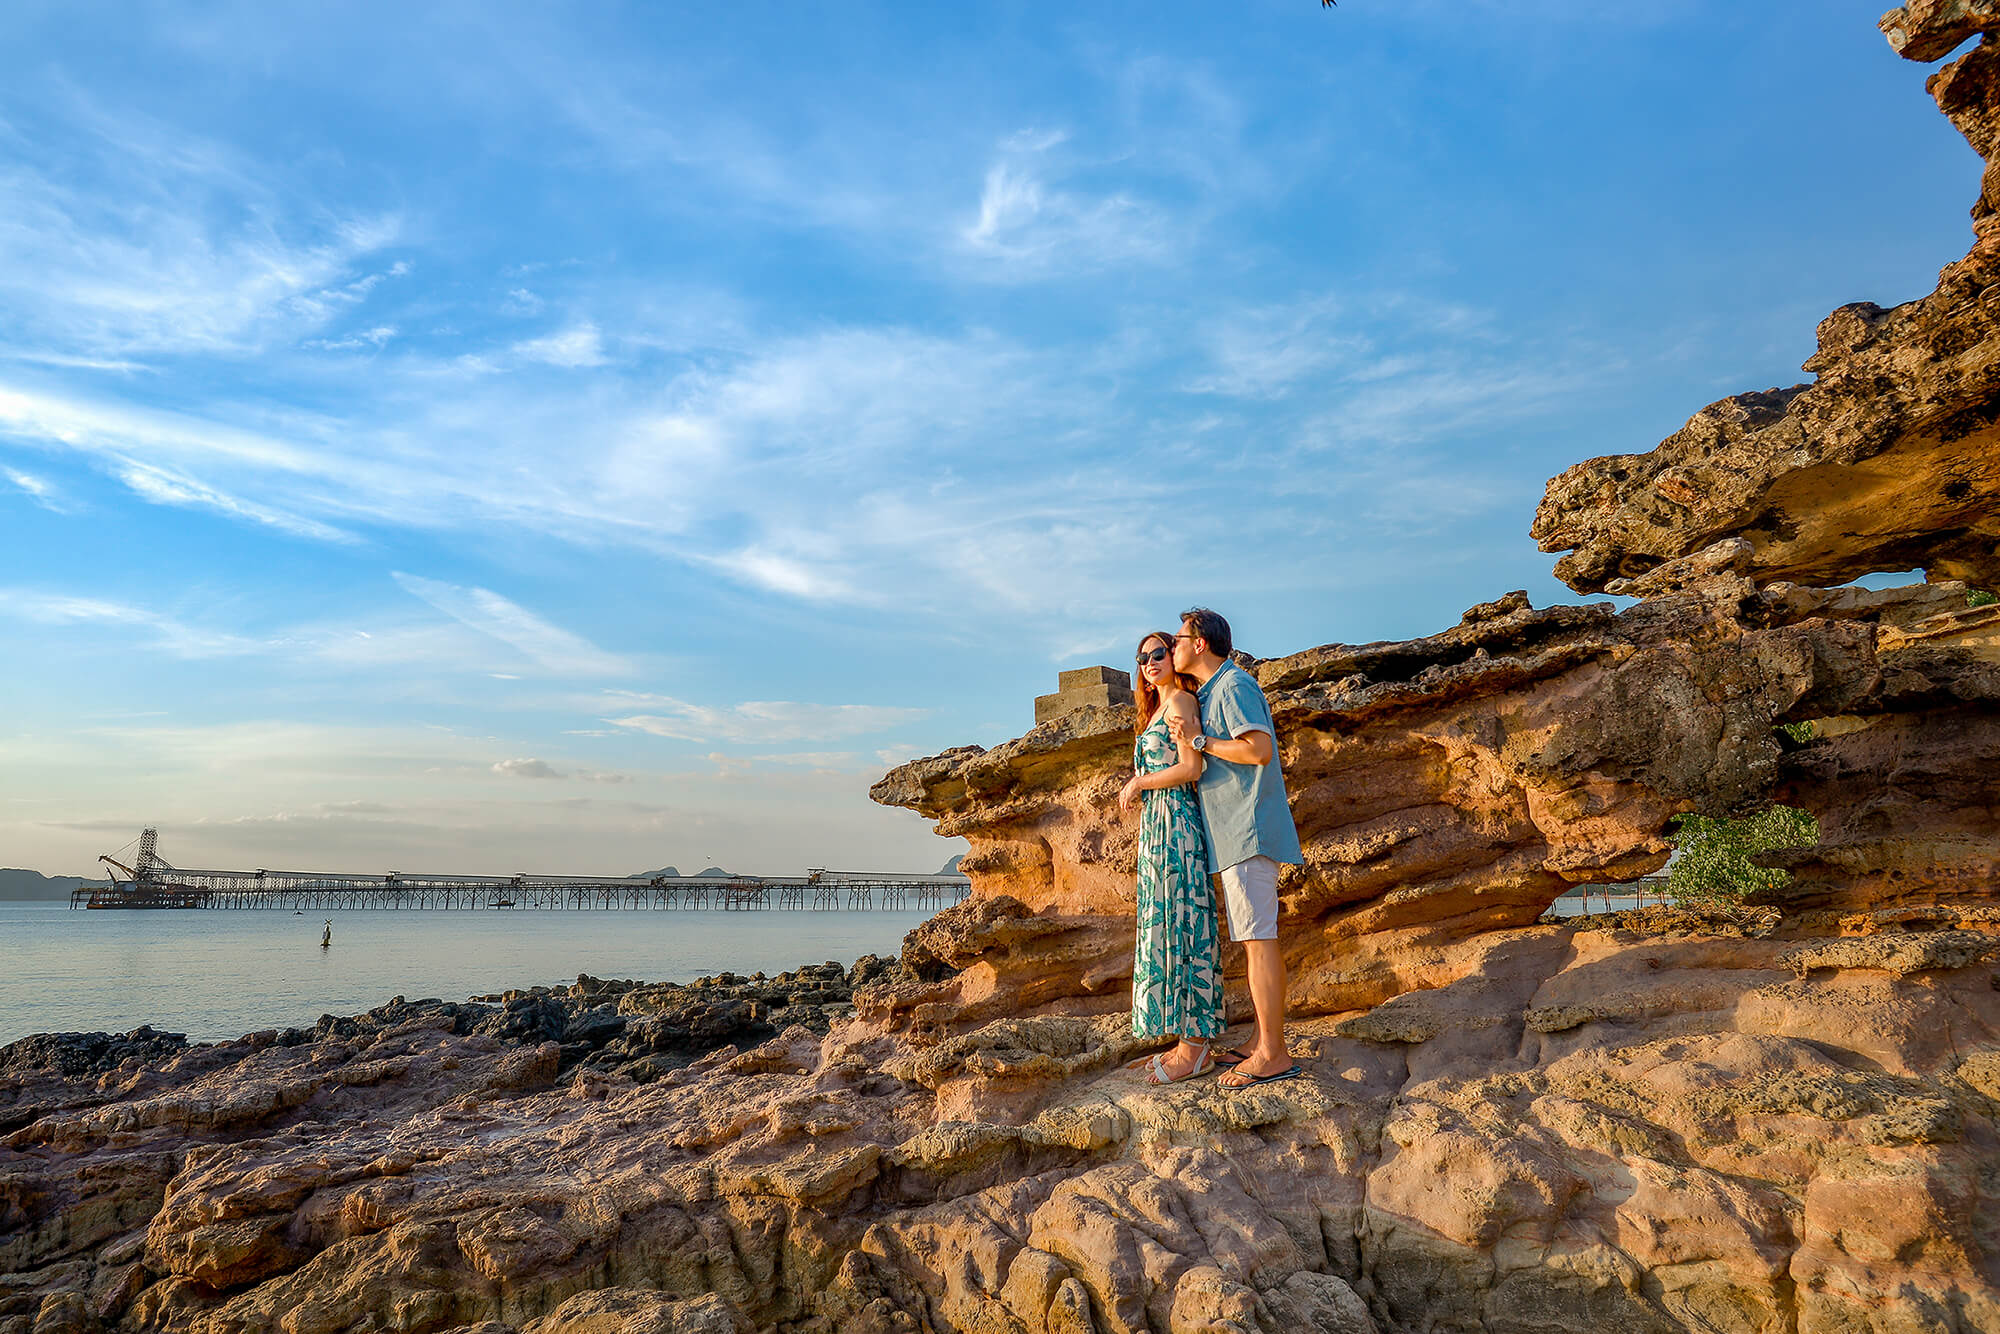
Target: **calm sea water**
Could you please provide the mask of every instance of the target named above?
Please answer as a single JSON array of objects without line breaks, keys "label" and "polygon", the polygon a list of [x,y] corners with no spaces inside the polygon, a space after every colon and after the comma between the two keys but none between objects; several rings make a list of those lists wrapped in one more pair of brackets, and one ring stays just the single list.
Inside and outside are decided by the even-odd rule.
[{"label": "calm sea water", "polygon": [[254,910],[72,911],[65,904],[0,903],[0,1045],[38,1031],[127,1031],[144,1023],[200,1041],[226,1040],[263,1028],[310,1025],[322,1014],[348,1015],[383,1004],[395,995],[461,1000],[514,987],[567,983],[580,974],[683,982],[721,971],[777,973],[800,965],[898,952],[904,934],[926,918],[925,912],[641,910],[564,912],[345,911],[332,914],[333,946],[318,946],[326,915]]}]

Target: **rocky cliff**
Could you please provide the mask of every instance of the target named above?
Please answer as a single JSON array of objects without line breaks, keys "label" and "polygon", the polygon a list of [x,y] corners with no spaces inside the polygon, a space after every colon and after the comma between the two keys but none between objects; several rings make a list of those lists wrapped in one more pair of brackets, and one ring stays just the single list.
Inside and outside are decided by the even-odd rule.
[{"label": "rocky cliff", "polygon": [[[1811,384],[1713,404],[1652,453],[1588,461],[1551,482],[1533,530],[1572,586],[1640,600],[1536,609],[1509,593],[1432,637],[1321,648],[1248,664],[1271,697],[1307,860],[1282,883],[1301,1080],[1230,1094],[1211,1081],[1149,1089],[1126,1065],[1133,829],[1114,814],[1133,721],[1113,692],[990,751],[967,747],[896,768],[873,793],[967,839],[974,897],[912,932],[896,968],[824,969],[695,989],[584,986],[478,1006],[401,1004],[313,1029],[193,1049],[157,1033],[16,1044],[0,1063],[0,1334],[117,1330],[566,1334],[679,1330],[893,1331],[1725,1331],[1746,1334],[2000,1330],[2000,778],[2000,610],[1968,595],[1998,582],[1994,357],[2000,235],[1998,8],[1981,0],[1925,0],[1883,19],[1895,48],[1925,62],[1982,39],[1930,80],[1940,106],[1989,161],[1971,250],[1921,302],[1843,308],[1823,323]],[[1744,908],[1553,920],[1544,911],[1565,888],[1657,869],[1674,813],[1747,811],[1777,800],[1815,812],[1821,843],[1776,856],[1792,881]],[[1932,581],[1879,593],[1836,585],[1867,571],[1920,566]]]}]

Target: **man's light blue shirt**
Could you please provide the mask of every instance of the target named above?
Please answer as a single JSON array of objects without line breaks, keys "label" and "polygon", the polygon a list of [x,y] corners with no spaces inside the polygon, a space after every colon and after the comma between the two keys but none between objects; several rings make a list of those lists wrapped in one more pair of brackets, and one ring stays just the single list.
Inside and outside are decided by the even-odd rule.
[{"label": "man's light blue shirt", "polygon": [[1276,733],[1268,703],[1254,679],[1233,662],[1226,662],[1197,692],[1204,732],[1211,737],[1233,739],[1261,730],[1272,735],[1273,757],[1267,765],[1234,764],[1208,756],[1197,788],[1207,836],[1210,871],[1216,873],[1260,855],[1283,864],[1304,861],[1276,753]]}]

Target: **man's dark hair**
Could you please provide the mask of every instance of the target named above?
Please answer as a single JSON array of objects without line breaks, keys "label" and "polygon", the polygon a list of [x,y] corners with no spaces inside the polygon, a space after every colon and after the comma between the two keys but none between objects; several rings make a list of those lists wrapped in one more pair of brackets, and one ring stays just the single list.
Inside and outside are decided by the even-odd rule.
[{"label": "man's dark hair", "polygon": [[1207,643],[1208,649],[1219,657],[1229,659],[1233,649],[1233,642],[1229,623],[1218,612],[1202,607],[1195,607],[1182,613],[1182,622]]}]

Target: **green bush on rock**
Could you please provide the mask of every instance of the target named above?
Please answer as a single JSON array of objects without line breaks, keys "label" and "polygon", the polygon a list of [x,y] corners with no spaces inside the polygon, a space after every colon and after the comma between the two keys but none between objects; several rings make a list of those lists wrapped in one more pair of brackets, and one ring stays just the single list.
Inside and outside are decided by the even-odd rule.
[{"label": "green bush on rock", "polygon": [[1751,859],[1755,854],[1780,849],[1814,845],[1819,839],[1818,823],[1809,812],[1780,805],[1742,818],[1718,818],[1692,814],[1677,815],[1672,822],[1678,855],[1669,871],[1667,893],[1680,907],[1736,904],[1751,890],[1780,888],[1789,880],[1789,871],[1758,866]]}]

